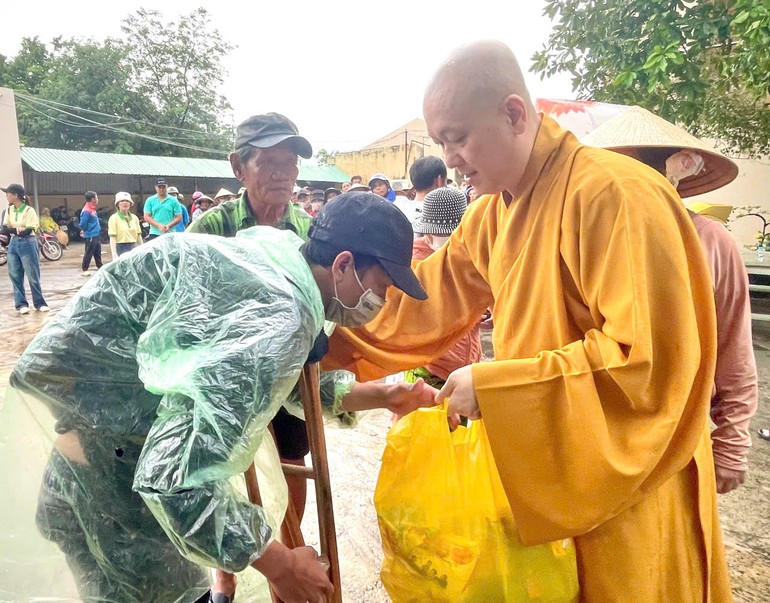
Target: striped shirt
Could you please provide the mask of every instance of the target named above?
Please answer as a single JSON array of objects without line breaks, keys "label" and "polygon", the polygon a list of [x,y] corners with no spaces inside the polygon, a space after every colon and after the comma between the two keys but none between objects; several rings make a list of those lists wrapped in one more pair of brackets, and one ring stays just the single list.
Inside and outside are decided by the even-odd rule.
[{"label": "striped shirt", "polygon": [[[189,225],[187,232],[205,233],[228,237],[233,237],[240,230],[258,225],[257,221],[251,210],[246,191],[239,199],[226,202],[211,208],[202,214]],[[291,230],[306,241],[312,217],[303,210],[288,202],[286,211],[276,227],[283,230]]]}]

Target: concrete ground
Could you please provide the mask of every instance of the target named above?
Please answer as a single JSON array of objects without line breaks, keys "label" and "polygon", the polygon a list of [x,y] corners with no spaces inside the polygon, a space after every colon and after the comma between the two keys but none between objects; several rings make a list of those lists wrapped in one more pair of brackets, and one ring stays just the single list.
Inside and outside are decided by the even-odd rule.
[{"label": "concrete ground", "polygon": [[[390,418],[383,412],[370,412],[354,430],[327,429],[327,437],[338,538],[342,568],[344,600],[359,603],[389,601],[378,577],[381,554],[380,541],[372,498]],[[770,602],[770,485],[768,479],[770,464],[770,443],[756,437],[750,458],[750,470],[746,484],[734,492],[720,498],[720,513],[736,601],[746,603]],[[14,312],[11,287],[6,267],[0,267],[0,331],[5,333],[5,353],[0,356],[0,401],[3,396],[9,372],[27,344],[56,311],[60,310],[87,279],[79,274],[82,245],[72,244],[60,262],[41,261],[43,291],[52,312],[48,315],[34,312],[22,317]],[[755,434],[758,427],[770,427],[770,339],[770,326],[755,323],[755,349],[760,378],[760,408],[751,428]],[[303,530],[309,544],[318,544],[314,508],[314,496],[311,489]],[[109,260],[109,253],[105,248],[105,258]]]}]

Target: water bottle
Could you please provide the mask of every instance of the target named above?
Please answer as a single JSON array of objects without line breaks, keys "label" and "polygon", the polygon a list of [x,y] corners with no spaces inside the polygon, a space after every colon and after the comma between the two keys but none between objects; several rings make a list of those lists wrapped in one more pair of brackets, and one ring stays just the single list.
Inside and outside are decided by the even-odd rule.
[{"label": "water bottle", "polygon": [[760,262],[764,262],[765,251],[763,245],[759,244],[757,248],[757,261]]}]

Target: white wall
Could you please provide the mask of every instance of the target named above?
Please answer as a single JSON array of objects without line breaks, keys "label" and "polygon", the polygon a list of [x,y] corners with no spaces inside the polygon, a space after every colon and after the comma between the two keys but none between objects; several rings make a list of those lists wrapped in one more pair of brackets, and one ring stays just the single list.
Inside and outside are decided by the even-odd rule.
[{"label": "white wall", "polygon": [[[5,187],[11,183],[18,183],[23,184],[23,178],[18,129],[14,95],[11,89],[0,87],[0,186]],[[8,206],[5,194],[0,194],[0,212]]]},{"label": "white wall", "polygon": [[[728,204],[737,207],[752,205],[759,205],[766,217],[770,218],[770,158],[754,160],[731,157],[739,166],[739,174],[733,182],[715,191],[685,199],[686,204],[701,201],[711,203]],[[741,246],[755,243],[754,236],[762,227],[762,221],[758,218],[749,216],[738,220],[731,219],[728,228]],[[733,216],[737,213],[734,209]]]}]

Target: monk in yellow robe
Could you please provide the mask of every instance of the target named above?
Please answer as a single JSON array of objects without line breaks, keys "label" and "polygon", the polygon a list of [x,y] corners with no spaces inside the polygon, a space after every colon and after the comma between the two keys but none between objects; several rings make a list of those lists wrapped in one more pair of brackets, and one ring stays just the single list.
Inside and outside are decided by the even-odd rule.
[{"label": "monk in yellow robe", "polygon": [[417,366],[439,356],[476,323],[486,307],[494,305],[494,362],[474,364],[452,373],[437,399],[448,401],[448,411],[484,419],[497,465],[523,541],[530,545],[570,537],[575,538],[582,602],[682,603],[732,601],[718,518],[708,422],[716,349],[715,315],[708,268],[695,230],[673,187],[660,175],[625,156],[584,146],[550,119],[537,115],[512,52],[499,42],[482,42],[457,50],[437,72],[427,90],[423,108],[430,135],[443,148],[448,167],[458,169],[483,196],[472,204],[447,244],[415,269],[430,298],[419,302],[393,291],[379,317],[363,329],[336,331],[327,364],[356,371],[365,380]]}]

